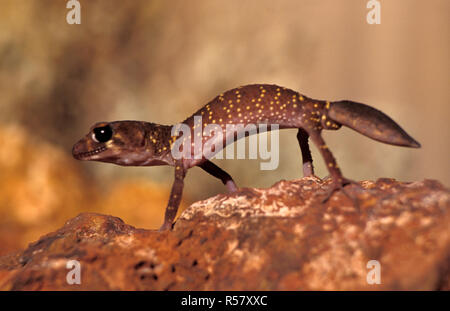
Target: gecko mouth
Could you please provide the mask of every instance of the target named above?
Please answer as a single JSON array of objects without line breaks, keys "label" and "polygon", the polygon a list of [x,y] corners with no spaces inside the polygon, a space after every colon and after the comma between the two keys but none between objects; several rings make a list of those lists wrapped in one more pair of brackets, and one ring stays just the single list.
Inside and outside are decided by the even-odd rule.
[{"label": "gecko mouth", "polygon": [[84,159],[98,154],[106,150],[107,148],[103,146],[101,147],[100,147],[91,151],[86,152],[82,152],[74,154],[74,157],[77,159]]}]

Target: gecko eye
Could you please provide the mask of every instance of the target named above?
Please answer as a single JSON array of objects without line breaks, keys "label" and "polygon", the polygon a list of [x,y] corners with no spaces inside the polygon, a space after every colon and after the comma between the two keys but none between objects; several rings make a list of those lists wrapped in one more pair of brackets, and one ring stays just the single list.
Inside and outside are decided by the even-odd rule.
[{"label": "gecko eye", "polygon": [[113,133],[111,127],[107,125],[107,126],[100,127],[96,128],[93,129],[93,133],[92,138],[97,142],[106,142],[110,140],[112,136]]}]

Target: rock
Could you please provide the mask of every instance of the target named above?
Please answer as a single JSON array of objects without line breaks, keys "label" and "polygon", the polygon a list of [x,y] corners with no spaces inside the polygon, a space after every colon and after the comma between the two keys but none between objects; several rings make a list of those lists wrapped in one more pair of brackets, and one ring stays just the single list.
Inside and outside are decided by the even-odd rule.
[{"label": "rock", "polygon": [[[0,290],[429,290],[450,289],[450,197],[449,190],[436,181],[426,180],[421,182],[405,183],[389,179],[359,182],[363,189],[353,185],[347,187],[345,191],[357,197],[358,207],[341,191],[333,195],[327,203],[322,204],[323,193],[329,188],[330,181],[320,181],[314,177],[291,181],[282,181],[267,189],[244,188],[233,194],[222,194],[194,204],[183,212],[171,232],[160,232],[134,228],[115,217],[85,212],[70,220],[60,229],[44,236],[23,251],[0,257]],[[78,260],[81,265],[81,285],[69,285],[66,281],[68,260]],[[367,284],[367,274],[373,275],[374,268],[367,263],[373,260],[379,261],[381,284]]]}]

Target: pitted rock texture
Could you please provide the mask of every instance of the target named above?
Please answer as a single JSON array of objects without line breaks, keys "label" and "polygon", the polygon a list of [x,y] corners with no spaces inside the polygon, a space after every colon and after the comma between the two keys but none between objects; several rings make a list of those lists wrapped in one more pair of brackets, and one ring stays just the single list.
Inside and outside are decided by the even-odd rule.
[{"label": "pitted rock texture", "polygon": [[[321,181],[315,178],[304,178],[292,181],[282,181],[267,189],[242,189],[232,194],[222,194],[193,204],[182,214],[171,232],[160,232],[134,228],[115,217],[90,213],[81,214],[70,220],[60,229],[43,237],[23,251],[0,257],[0,289],[5,290],[449,290],[450,230],[450,191],[436,181],[426,180],[421,182],[405,183],[389,179],[360,182],[360,188],[354,185],[346,187],[346,192],[356,197],[357,205],[341,191],[333,195],[329,201],[322,203],[325,193],[329,189],[330,181]],[[69,285],[66,280],[68,260],[78,260],[81,265],[81,285]],[[367,275],[374,267],[366,265],[373,259],[380,263],[380,284],[368,284]]]}]

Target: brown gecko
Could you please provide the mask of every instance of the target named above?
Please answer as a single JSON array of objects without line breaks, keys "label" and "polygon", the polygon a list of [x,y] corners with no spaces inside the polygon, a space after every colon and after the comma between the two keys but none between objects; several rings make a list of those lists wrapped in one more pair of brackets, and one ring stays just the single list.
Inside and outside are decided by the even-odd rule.
[{"label": "brown gecko", "polygon": [[[321,135],[322,130],[338,130],[343,124],[366,136],[384,143],[401,146],[419,148],[420,144],[410,136],[388,116],[378,110],[366,105],[346,100],[333,102],[311,99],[292,90],[274,85],[257,85],[244,86],[230,90],[216,97],[186,120],[181,122],[194,131],[198,126],[202,130],[207,124],[216,124],[225,131],[226,124],[268,124],[267,131],[272,130],[270,125],[277,124],[280,129],[298,128],[297,139],[301,148],[304,176],[314,175],[311,153],[308,144],[309,137],[317,147],[324,159],[332,179],[332,186],[325,201],[336,191],[353,181],[344,178],[331,152],[326,145]],[[73,156],[79,160],[102,161],[127,166],[145,166],[168,165],[175,167],[175,178],[166,210],[164,222],[160,230],[166,230],[172,227],[181,199],[187,169],[198,166],[224,183],[230,192],[236,191],[237,187],[230,175],[209,160],[213,155],[235,140],[254,133],[238,131],[231,134],[227,132],[220,138],[219,147],[205,152],[199,157],[194,157],[195,149],[184,153],[182,157],[174,157],[172,151],[182,135],[172,135],[173,126],[162,125],[140,121],[116,121],[96,123],[91,129],[88,134],[73,146]],[[204,135],[200,140],[202,148],[210,137]],[[194,137],[190,137],[187,143],[194,146]],[[202,117],[201,123],[195,123],[194,117]],[[187,150],[183,145],[180,151]]]}]

